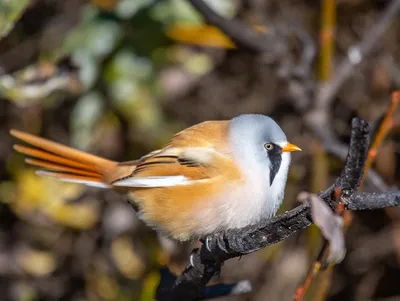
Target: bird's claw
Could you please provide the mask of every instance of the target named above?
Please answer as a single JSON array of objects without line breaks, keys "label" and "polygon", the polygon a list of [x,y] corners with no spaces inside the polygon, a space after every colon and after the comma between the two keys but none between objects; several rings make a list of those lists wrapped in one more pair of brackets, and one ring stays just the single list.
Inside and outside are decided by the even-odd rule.
[{"label": "bird's claw", "polygon": [[206,236],[203,242],[207,250],[211,253],[217,249],[221,250],[227,254],[237,253],[242,254],[246,254],[254,252],[260,248],[252,248],[250,244],[240,236],[234,235],[229,235],[229,240],[226,239],[226,233],[218,233],[212,235]]},{"label": "bird's claw", "polygon": [[[222,263],[206,264],[206,268],[205,266],[207,272],[211,272],[213,273],[213,277],[216,277],[216,279],[219,279],[221,273],[221,269],[223,264],[223,261]],[[195,267],[196,261],[195,256],[198,250],[199,249],[194,249],[191,253],[189,259],[189,263],[191,267]]]},{"label": "bird's claw", "polygon": [[218,248],[226,253],[228,253],[228,250],[226,240],[225,242],[223,233],[217,233],[215,234],[206,236],[205,241],[204,239],[204,244],[206,248],[209,252],[212,252],[218,245]]},{"label": "bird's claw", "polygon": [[212,236],[207,236],[204,241],[204,244],[206,248],[209,252],[212,252],[212,248],[211,245],[213,238]]},{"label": "bird's claw", "polygon": [[191,254],[190,253],[189,262],[191,267],[194,267],[195,265],[194,260],[194,256],[195,252],[193,250]]}]

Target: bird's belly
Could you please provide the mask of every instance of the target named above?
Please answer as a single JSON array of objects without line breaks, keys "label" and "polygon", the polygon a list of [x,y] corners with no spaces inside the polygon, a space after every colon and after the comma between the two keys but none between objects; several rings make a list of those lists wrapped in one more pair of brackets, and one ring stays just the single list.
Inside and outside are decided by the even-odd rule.
[{"label": "bird's belly", "polygon": [[181,240],[187,240],[191,238],[200,237],[220,231],[232,228],[238,228],[259,222],[262,217],[269,217],[275,213],[268,212],[268,207],[265,206],[266,200],[266,193],[259,189],[245,187],[242,181],[231,182],[229,183],[220,179],[211,184],[206,182],[201,182],[191,185],[186,185],[170,187],[150,188],[142,188],[134,190],[133,197],[139,205],[141,209],[141,217],[149,224],[175,238]]},{"label": "bird's belly", "polygon": [[146,188],[139,188],[134,190],[132,197],[139,206],[141,218],[147,223],[178,240],[187,240],[196,237],[200,237],[212,233],[221,226],[220,205],[219,201],[222,199],[229,186],[223,179],[210,182],[199,182],[189,185],[183,185],[168,187]]},{"label": "bird's belly", "polygon": [[258,223],[263,219],[269,218],[275,214],[276,210],[270,206],[270,200],[268,196],[268,188],[265,186],[256,186],[249,183],[247,186],[233,187],[230,190],[225,199],[219,199],[220,207],[220,213],[221,225],[223,229],[229,229],[240,228]]}]

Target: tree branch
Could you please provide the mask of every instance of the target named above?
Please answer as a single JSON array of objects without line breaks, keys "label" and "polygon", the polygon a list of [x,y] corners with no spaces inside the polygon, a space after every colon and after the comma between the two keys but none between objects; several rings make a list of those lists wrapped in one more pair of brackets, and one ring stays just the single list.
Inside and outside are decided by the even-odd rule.
[{"label": "tree branch", "polygon": [[346,206],[347,209],[352,210],[370,210],[382,208],[387,207],[394,207],[399,206],[400,202],[400,191],[396,191],[390,192],[358,192],[353,194],[350,200]]},{"label": "tree branch", "polygon": [[[194,251],[192,255],[192,265],[188,266],[170,287],[165,287],[158,289],[158,301],[183,300],[187,301],[196,300],[203,295],[204,287],[220,267],[225,260],[254,252],[260,249],[283,240],[300,230],[304,229],[312,224],[311,207],[308,201],[299,206],[276,217],[266,221],[262,224],[249,226],[241,229],[231,229],[222,234],[215,234],[209,242],[209,249],[204,246]],[[356,191],[363,175],[364,164],[367,156],[369,127],[366,122],[355,118],[352,123],[351,141],[346,160],[342,173],[332,186],[324,191],[319,193],[319,197],[325,201],[332,209],[336,206],[336,202],[333,194],[335,187],[342,187],[342,198],[348,209],[355,210],[375,209],[400,205],[400,198],[399,193],[360,193]]]}]

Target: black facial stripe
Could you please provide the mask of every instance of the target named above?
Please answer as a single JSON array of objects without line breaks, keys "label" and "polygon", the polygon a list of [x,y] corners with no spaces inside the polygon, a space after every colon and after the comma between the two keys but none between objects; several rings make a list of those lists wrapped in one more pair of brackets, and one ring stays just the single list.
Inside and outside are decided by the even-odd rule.
[{"label": "black facial stripe", "polygon": [[272,150],[268,151],[268,156],[270,160],[271,164],[270,175],[270,184],[271,186],[280,168],[282,160],[282,148],[275,144]]}]

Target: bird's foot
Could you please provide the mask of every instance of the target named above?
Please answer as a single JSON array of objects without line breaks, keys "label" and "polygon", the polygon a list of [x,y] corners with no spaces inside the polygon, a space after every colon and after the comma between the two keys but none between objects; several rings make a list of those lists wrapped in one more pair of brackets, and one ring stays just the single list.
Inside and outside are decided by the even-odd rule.
[{"label": "bird's foot", "polygon": [[235,233],[225,233],[221,232],[206,236],[206,237],[200,241],[204,244],[207,251],[211,253],[215,253],[215,251],[220,250],[227,254],[246,254],[251,253],[260,249],[252,247],[252,241],[248,241],[247,239],[243,239],[241,235],[235,235]]},{"label": "bird's foot", "polygon": [[193,249],[190,255],[189,260],[190,266],[195,267],[195,258],[196,252],[199,250],[197,249]]},{"label": "bird's foot", "polygon": [[218,248],[224,252],[226,253],[230,253],[228,251],[228,245],[224,238],[224,234],[220,232],[215,234],[206,236],[204,240],[202,241],[209,252],[214,252],[212,251]]},{"label": "bird's foot", "polygon": [[[216,262],[212,263],[210,262],[206,262],[205,264],[205,268],[207,273],[211,273],[215,274],[212,276],[215,277],[218,279],[219,279],[221,272],[221,270],[223,263],[224,262],[220,263]],[[199,261],[199,257],[196,258],[197,253],[198,249],[194,249],[191,253],[189,258],[189,262],[191,267],[195,267],[197,262]]]}]

